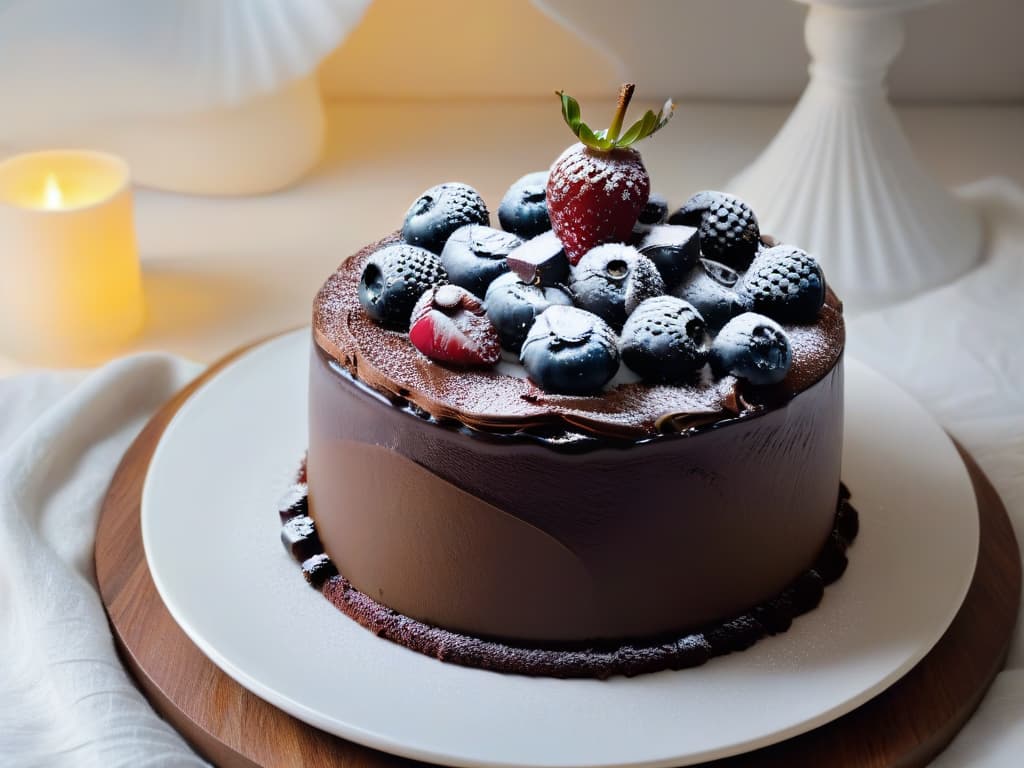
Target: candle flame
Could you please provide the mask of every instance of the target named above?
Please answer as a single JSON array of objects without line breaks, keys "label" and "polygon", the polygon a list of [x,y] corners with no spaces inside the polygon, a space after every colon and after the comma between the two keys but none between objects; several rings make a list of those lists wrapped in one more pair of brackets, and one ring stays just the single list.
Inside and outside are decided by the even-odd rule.
[{"label": "candle flame", "polygon": [[46,178],[44,190],[44,207],[47,209],[58,209],[62,207],[63,203],[63,193],[55,174],[51,173]]}]

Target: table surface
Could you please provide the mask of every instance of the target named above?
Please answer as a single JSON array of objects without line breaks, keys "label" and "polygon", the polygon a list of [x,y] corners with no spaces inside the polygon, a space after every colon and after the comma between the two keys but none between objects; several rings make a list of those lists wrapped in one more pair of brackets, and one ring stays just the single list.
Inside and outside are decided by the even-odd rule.
[{"label": "table surface", "polygon": [[[207,364],[246,341],[308,322],[312,296],[337,263],[369,241],[399,227],[407,207],[423,189],[442,181],[461,180],[478,187],[494,212],[507,186],[525,172],[545,168],[570,140],[553,100],[544,102],[468,103],[336,103],[329,106],[327,149],[321,165],[297,186],[277,194],[248,198],[191,197],[141,189],[136,193],[136,215],[149,319],[145,334],[125,352],[153,349],[171,351]],[[677,204],[698,189],[718,187],[750,162],[780,127],[791,107],[699,103],[680,106],[672,125],[642,147],[654,188]],[[944,184],[955,186],[998,174],[1024,184],[1024,107],[910,106],[898,111],[921,162]],[[25,366],[0,356],[0,375],[18,372]]]}]

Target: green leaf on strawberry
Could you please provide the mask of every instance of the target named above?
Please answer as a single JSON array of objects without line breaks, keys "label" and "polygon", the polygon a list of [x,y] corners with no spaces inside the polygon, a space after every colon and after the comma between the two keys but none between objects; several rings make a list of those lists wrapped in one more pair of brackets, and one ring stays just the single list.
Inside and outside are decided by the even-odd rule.
[{"label": "green leaf on strawberry", "polygon": [[635,87],[634,84],[627,83],[621,87],[615,114],[609,129],[595,131],[581,121],[581,111],[577,100],[561,91],[555,93],[561,98],[563,119],[580,141],[586,146],[603,152],[628,147],[658,131],[668,123],[676,107],[670,98],[657,114],[649,110],[624,133],[621,133],[624,118]]}]

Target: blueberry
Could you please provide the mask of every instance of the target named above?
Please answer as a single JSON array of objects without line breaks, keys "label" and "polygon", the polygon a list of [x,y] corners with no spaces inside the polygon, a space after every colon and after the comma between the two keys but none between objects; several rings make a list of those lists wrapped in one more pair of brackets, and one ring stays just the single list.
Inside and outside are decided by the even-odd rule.
[{"label": "blueberry", "polygon": [[755,214],[745,202],[730,194],[714,191],[703,191],[694,195],[679,209],[668,218],[669,224],[682,224],[699,227],[700,246],[704,255],[738,269],[742,269],[749,265],[757,251],[759,240],[759,227]]},{"label": "blueberry", "polygon": [[801,249],[786,245],[779,245],[761,251],[746,273],[741,285],[741,290],[752,298],[754,309],[779,321],[797,323],[814,322],[825,300],[825,280],[820,266],[815,258]]},{"label": "blueberry", "polygon": [[639,224],[654,225],[661,224],[665,221],[668,211],[668,204],[665,197],[657,193],[650,193],[648,200],[638,217]]},{"label": "blueberry", "polygon": [[505,194],[499,206],[498,217],[502,228],[526,239],[532,238],[552,228],[546,202],[547,171],[538,171],[524,176],[515,182]]},{"label": "blueberry", "polygon": [[402,237],[408,243],[422,247],[435,253],[440,253],[450,235],[458,228],[467,224],[488,225],[489,213],[481,196],[470,186],[455,181],[435,186],[425,191],[409,208],[403,224]]},{"label": "blueberry", "polygon": [[643,233],[636,246],[641,253],[652,261],[658,269],[666,285],[671,288],[678,284],[695,264],[700,255],[700,246],[697,228],[688,226],[674,225],[656,225]]},{"label": "blueberry", "polygon": [[619,366],[619,355],[614,332],[602,319],[591,313],[574,307],[552,306],[539,315],[530,330],[523,345],[520,359],[532,380],[547,392],[572,395],[584,395],[596,393],[614,376]]},{"label": "blueberry", "polygon": [[665,287],[660,274],[653,263],[631,246],[615,243],[610,243],[593,248],[582,257],[572,272],[570,288],[577,306],[599,316],[615,328],[621,328],[627,317],[644,299],[664,293]]},{"label": "blueberry", "polygon": [[425,290],[446,281],[446,274],[437,256],[429,251],[409,244],[398,243],[384,247],[371,255],[364,266],[358,288],[358,297],[367,314],[375,321],[384,326],[400,330],[407,330],[413,307]]},{"label": "blueberry", "polygon": [[700,259],[697,265],[687,276],[683,283],[674,290],[673,294],[691,303],[701,313],[710,331],[717,332],[732,317],[751,309],[751,299],[744,293],[738,292],[739,274],[726,265],[706,259]]},{"label": "blueberry", "polygon": [[440,253],[440,260],[447,273],[450,282],[465,288],[471,293],[479,297],[483,297],[489,285],[494,279],[509,270],[505,257],[523,242],[516,235],[482,225],[470,224],[461,227],[451,234]]},{"label": "blueberry", "polygon": [[569,282],[570,267],[568,258],[562,244],[554,232],[550,230],[527,241],[510,253],[507,258],[509,267],[525,283],[547,286],[563,286]]},{"label": "blueberry", "polygon": [[554,305],[572,306],[572,299],[562,288],[546,287],[522,283],[514,273],[506,273],[493,281],[486,294],[485,302],[487,315],[498,332],[503,348],[518,353],[537,315]]},{"label": "blueberry", "polygon": [[774,320],[759,314],[748,312],[739,315],[726,323],[713,342],[709,359],[713,370],[719,376],[731,374],[758,386],[774,384],[784,380],[792,361],[792,350],[787,334]]},{"label": "blueberry", "polygon": [[623,327],[620,343],[620,349],[623,362],[647,382],[681,382],[705,364],[709,349],[709,339],[703,318],[690,303],[671,296],[658,296],[643,301],[630,316]]}]

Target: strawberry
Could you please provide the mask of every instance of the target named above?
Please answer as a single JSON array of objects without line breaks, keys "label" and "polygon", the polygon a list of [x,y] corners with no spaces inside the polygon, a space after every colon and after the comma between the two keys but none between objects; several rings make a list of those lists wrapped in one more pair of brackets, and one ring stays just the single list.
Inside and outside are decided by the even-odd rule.
[{"label": "strawberry", "polygon": [[562,92],[556,92],[561,99],[563,118],[580,142],[567,148],[551,167],[546,190],[547,203],[553,231],[562,242],[573,266],[589,249],[605,243],[627,241],[640,213],[648,201],[650,180],[639,154],[631,145],[664,127],[675,108],[670,99],[659,112],[647,111],[643,117],[622,134],[623,120],[634,90],[634,84],[624,84],[620,91],[616,111],[609,129],[595,132],[580,120],[580,109],[576,100]]},{"label": "strawberry", "polygon": [[418,350],[431,359],[462,367],[494,365],[500,357],[500,341],[496,330],[487,317],[480,300],[461,287],[449,284],[426,290],[413,309],[409,337],[410,341]]}]

